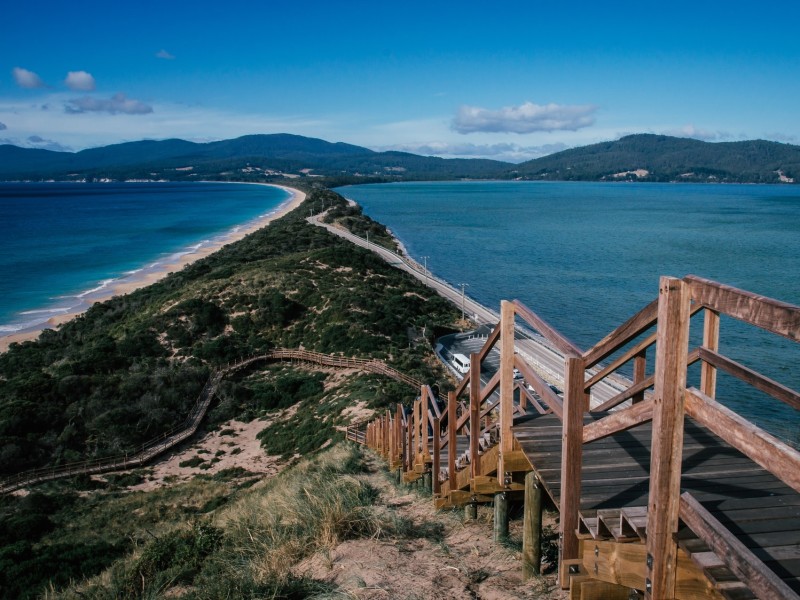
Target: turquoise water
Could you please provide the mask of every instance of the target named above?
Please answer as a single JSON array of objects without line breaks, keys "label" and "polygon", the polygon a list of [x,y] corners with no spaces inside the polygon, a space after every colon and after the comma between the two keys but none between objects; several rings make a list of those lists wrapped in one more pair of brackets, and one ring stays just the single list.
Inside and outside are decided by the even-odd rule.
[{"label": "turquoise water", "polygon": [[0,335],[36,327],[52,317],[82,308],[95,295],[101,294],[114,282],[173,261],[183,254],[210,244],[247,222],[271,212],[290,197],[286,191],[270,186],[211,183],[118,183],[89,184],[63,183],[0,184]]},{"label": "turquoise water", "polygon": [[[695,274],[794,304],[800,304],[800,188],[793,186],[520,182],[437,182],[352,186],[336,190],[361,204],[367,214],[390,227],[417,261],[426,254],[429,269],[452,284],[468,283],[467,293],[484,304],[498,309],[501,299],[518,298],[583,348],[588,348],[657,296],[659,276]],[[798,344],[783,341],[729,319],[722,319],[723,352],[800,391]],[[795,443],[800,441],[798,413],[720,376],[719,398]]]}]

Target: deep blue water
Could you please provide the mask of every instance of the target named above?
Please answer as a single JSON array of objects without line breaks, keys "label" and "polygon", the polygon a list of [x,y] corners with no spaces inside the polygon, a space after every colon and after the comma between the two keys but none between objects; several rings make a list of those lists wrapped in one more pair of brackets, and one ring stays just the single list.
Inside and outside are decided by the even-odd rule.
[{"label": "deep blue water", "polygon": [[52,316],[71,311],[112,282],[139,270],[157,268],[157,263],[169,262],[184,253],[207,244],[247,222],[273,211],[290,196],[283,190],[270,186],[211,183],[112,183],[105,184],[46,183],[0,184],[0,335],[40,324]]},{"label": "deep blue water", "polygon": [[[336,190],[361,204],[367,214],[390,227],[417,261],[425,254],[430,270],[450,283],[468,282],[467,294],[490,307],[499,308],[500,299],[519,299],[582,347],[587,349],[657,296],[659,276],[695,274],[794,304],[800,304],[800,187],[792,186],[519,182],[437,182],[352,186]],[[800,349],[795,344],[724,318],[721,329],[723,352],[793,388],[800,389]],[[800,442],[797,413],[720,375],[719,398],[795,443]]]}]

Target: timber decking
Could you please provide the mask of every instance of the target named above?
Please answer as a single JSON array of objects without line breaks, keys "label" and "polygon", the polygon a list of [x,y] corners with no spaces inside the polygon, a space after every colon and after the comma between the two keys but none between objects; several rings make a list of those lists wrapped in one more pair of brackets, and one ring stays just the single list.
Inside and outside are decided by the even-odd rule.
[{"label": "timber decking", "polygon": [[[682,463],[681,492],[688,492],[794,591],[800,592],[800,495],[769,472],[690,419],[686,418]],[[598,510],[646,507],[648,503],[652,423],[647,423],[583,446],[580,512],[587,519],[593,519]],[[517,419],[513,433],[553,502],[559,506],[561,487],[561,423],[554,415],[532,415]],[[707,546],[683,530],[680,545],[690,553],[709,552]],[[584,416],[584,425],[596,420],[606,414]]]}]

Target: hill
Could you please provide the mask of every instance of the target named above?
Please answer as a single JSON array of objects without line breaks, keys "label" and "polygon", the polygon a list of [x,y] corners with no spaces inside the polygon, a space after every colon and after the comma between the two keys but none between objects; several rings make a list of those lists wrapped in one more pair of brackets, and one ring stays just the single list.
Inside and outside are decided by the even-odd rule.
[{"label": "hill", "polygon": [[617,181],[621,180],[768,183],[800,181],[800,146],[760,140],[750,141],[710,143],[692,139],[646,134],[625,136],[617,141],[601,143],[567,150],[518,165],[506,174],[526,179],[549,180]]},{"label": "hill", "polygon": [[89,149],[74,153],[22,148],[10,145],[0,145],[0,179],[10,180],[25,179],[89,180],[94,179],[155,179],[178,180],[227,179],[263,181],[288,175],[299,177],[312,176],[403,179],[450,179],[466,177],[493,177],[511,165],[497,161],[474,159],[445,159],[398,152],[375,152],[365,147],[288,134],[245,135],[235,139],[204,143],[196,143],[178,139],[130,142]]},{"label": "hill", "polygon": [[0,180],[158,180],[181,181],[205,180],[260,181],[324,178],[333,187],[341,184],[410,180],[502,179],[613,181],[784,183],[800,182],[800,146],[761,140],[711,143],[692,139],[648,134],[629,135],[620,139],[571,149],[516,165],[488,159],[448,159],[396,151],[378,152],[359,146],[288,134],[251,135],[209,143],[196,143],[178,139],[130,142],[71,153],[0,145]]}]

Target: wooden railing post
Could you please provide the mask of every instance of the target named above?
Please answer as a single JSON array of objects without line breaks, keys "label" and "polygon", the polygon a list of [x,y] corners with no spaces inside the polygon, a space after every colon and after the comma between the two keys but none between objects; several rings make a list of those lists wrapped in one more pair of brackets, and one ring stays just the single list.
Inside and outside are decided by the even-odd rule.
[{"label": "wooden railing post", "polygon": [[[633,381],[634,385],[641,383],[646,377],[646,349],[645,349],[634,357],[633,374]],[[631,397],[632,404],[636,404],[644,400],[644,390],[641,391]]]},{"label": "wooden railing post", "polygon": [[430,461],[431,457],[428,429],[429,425],[429,417],[428,419],[430,396],[431,396],[429,386],[423,385],[421,389],[422,390],[421,397],[421,428],[422,426],[421,436],[423,446],[422,455],[423,465]]},{"label": "wooden railing post", "polygon": [[480,371],[480,363],[478,355],[474,353],[470,355],[470,377],[469,388],[470,410],[470,458],[471,476],[473,479],[480,475],[479,436],[481,431],[480,422],[480,394],[481,390]]},{"label": "wooden railing post", "polygon": [[514,331],[515,311],[513,303],[506,301],[501,302],[501,323],[500,346],[501,361],[500,368],[500,426],[499,430],[500,436],[500,449],[498,463],[497,478],[501,483],[504,479],[505,473],[504,462],[505,458],[513,449],[513,434],[512,436],[514,379],[513,375],[515,350],[514,345],[515,329]]},{"label": "wooden railing post", "polygon": [[456,462],[457,444],[456,431],[458,419],[456,405],[456,395],[454,391],[448,392],[448,424],[447,428],[448,436],[448,463],[449,489],[452,491],[456,489]]},{"label": "wooden railing post", "polygon": [[396,408],[396,412],[394,424],[395,453],[393,459],[394,462],[393,467],[399,464],[402,468],[403,452],[403,431],[402,427],[403,413],[403,409],[401,404],[397,403]]},{"label": "wooden railing post", "polygon": [[414,417],[416,409],[416,404],[412,404],[411,410],[407,416],[406,429],[406,471],[412,471],[415,458],[414,444],[413,446],[415,432],[414,421]]},{"label": "wooden railing post", "polygon": [[437,496],[441,490],[439,478],[440,466],[440,421],[438,417],[434,417],[433,422],[433,451],[432,476],[432,493]]},{"label": "wooden railing post", "polygon": [[677,566],[677,545],[673,538],[678,529],[681,469],[684,427],[684,403],[690,310],[690,288],[683,280],[663,276],[660,281],[657,331],[653,424],[647,533],[647,565],[645,598],[662,600],[674,598]]},{"label": "wooden railing post", "polygon": [[[717,352],[719,348],[719,333],[720,317],[718,313],[710,309],[704,309],[704,332],[703,347],[713,351]],[[715,366],[703,361],[701,364],[701,381],[700,390],[707,396],[713,399],[715,398],[717,375],[717,370]]]},{"label": "wooden railing post", "polygon": [[420,437],[420,427],[421,399],[414,402],[413,421],[413,438],[412,455],[411,470],[413,470],[419,459],[420,445],[421,440]]},{"label": "wooden railing post", "polygon": [[565,380],[563,405],[561,475],[560,514],[560,522],[561,554],[559,580],[562,589],[569,587],[569,576],[565,562],[579,557],[579,543],[576,534],[579,523],[583,434],[583,417],[588,405],[584,382],[585,378],[584,360],[580,357],[568,356],[565,360]]}]

